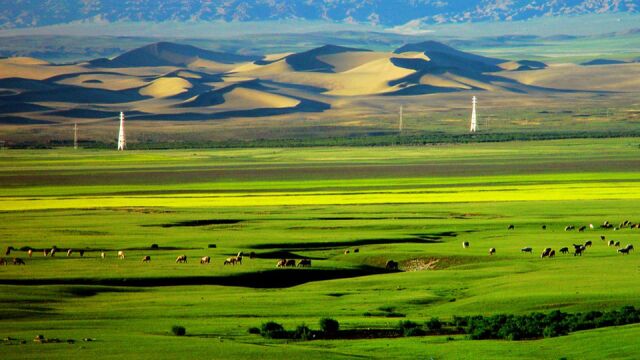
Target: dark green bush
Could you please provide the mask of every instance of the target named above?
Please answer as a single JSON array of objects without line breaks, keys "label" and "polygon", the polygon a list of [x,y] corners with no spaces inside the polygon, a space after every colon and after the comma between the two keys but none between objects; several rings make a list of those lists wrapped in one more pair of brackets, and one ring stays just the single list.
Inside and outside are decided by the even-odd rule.
[{"label": "dark green bush", "polygon": [[407,320],[405,321],[400,321],[398,325],[399,330],[402,331],[402,332],[405,337],[425,335],[425,331],[416,323],[412,321]]},{"label": "dark green bush", "polygon": [[311,329],[309,328],[304,324],[297,326],[294,332],[293,336],[295,339],[306,340],[310,340],[313,336]]},{"label": "dark green bush", "polygon": [[436,332],[442,329],[443,324],[442,323],[437,317],[433,317],[428,321],[426,323],[427,328],[432,331],[436,331]]},{"label": "dark green bush", "polygon": [[159,248],[158,244],[152,244],[150,248],[154,250],[158,249]]},{"label": "dark green bush", "polygon": [[255,327],[252,327],[248,329],[248,333],[253,334],[261,334],[261,330],[259,328]]},{"label": "dark green bush", "polygon": [[217,248],[217,245],[215,244],[208,244],[208,248]]},{"label": "dark green bush", "polygon": [[321,318],[319,322],[320,327],[321,331],[327,334],[334,334],[338,332],[339,328],[339,322],[331,318]]},{"label": "dark green bush", "polygon": [[261,325],[260,333],[263,337],[267,338],[278,339],[285,338],[287,337],[287,333],[282,325],[275,322],[270,321]]},{"label": "dark green bush", "polygon": [[175,325],[171,328],[172,333],[176,336],[182,336],[186,335],[186,330],[183,326]]}]

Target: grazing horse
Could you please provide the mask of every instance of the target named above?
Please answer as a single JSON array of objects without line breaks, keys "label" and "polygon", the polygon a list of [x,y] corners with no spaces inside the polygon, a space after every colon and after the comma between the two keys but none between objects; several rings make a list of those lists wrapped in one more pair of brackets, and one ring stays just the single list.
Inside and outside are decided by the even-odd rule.
[{"label": "grazing horse", "polygon": [[584,245],[586,247],[591,247],[592,245],[592,241],[588,240],[590,241],[586,241]]},{"label": "grazing horse", "polygon": [[625,248],[620,248],[622,249],[617,249],[617,252],[623,254],[629,254],[629,249]]},{"label": "grazing horse", "polygon": [[508,227],[508,230],[514,230],[515,228],[516,227],[512,224],[511,223]]},{"label": "grazing horse", "polygon": [[285,259],[281,259],[277,262],[276,267],[280,268],[281,267],[285,267],[287,260]]},{"label": "grazing horse", "polygon": [[187,256],[185,255],[181,255],[177,257],[175,262],[178,263],[187,263]]},{"label": "grazing horse", "polygon": [[14,258],[13,261],[13,265],[25,265],[25,262],[20,258]]},{"label": "grazing horse", "polygon": [[205,256],[200,259],[200,264],[209,264],[210,262],[210,258],[209,256]]},{"label": "grazing horse", "polygon": [[545,248],[542,253],[541,256],[541,258],[545,258],[545,257],[549,256],[549,255],[552,250],[551,248]]},{"label": "grazing horse", "polygon": [[126,256],[124,251],[120,250],[121,251],[118,251],[117,255],[119,259],[125,259]]},{"label": "grazing horse", "polygon": [[586,228],[586,226],[582,226],[577,230],[580,232],[584,232]]},{"label": "grazing horse", "polygon": [[522,247],[521,252],[528,253],[532,253],[532,250],[534,250],[530,247],[526,247],[524,248],[523,249]]},{"label": "grazing horse", "polygon": [[243,259],[242,255],[239,255],[235,257],[236,264],[237,263],[242,264],[242,259]]},{"label": "grazing horse", "polygon": [[148,256],[144,256],[142,260],[143,263],[149,263],[151,259],[151,257],[147,255]]},{"label": "grazing horse", "polygon": [[462,243],[462,247],[464,248],[468,248],[470,245],[471,244],[467,241],[465,241]]},{"label": "grazing horse", "polygon": [[72,255],[73,251],[72,249],[68,249],[67,253],[67,257],[70,257]]},{"label": "grazing horse", "polygon": [[296,262],[295,259],[290,259],[286,261],[285,267],[294,267],[296,266]]},{"label": "grazing horse", "polygon": [[568,247],[564,247],[559,250],[559,252],[563,254],[567,254],[569,251]]},{"label": "grazing horse", "polygon": [[297,265],[299,267],[310,267],[311,265],[311,260],[309,259],[300,259]]},{"label": "grazing horse", "polygon": [[398,262],[392,260],[388,260],[386,264],[386,269],[389,270],[398,270],[399,266]]},{"label": "grazing horse", "polygon": [[31,258],[33,253],[33,250],[31,249],[29,249],[27,253],[28,253],[29,258]]},{"label": "grazing horse", "polygon": [[496,251],[496,249],[494,248],[490,248],[489,251],[489,255],[493,255]]},{"label": "grazing horse", "polygon": [[224,261],[223,265],[235,265],[236,263],[236,257],[229,257]]}]

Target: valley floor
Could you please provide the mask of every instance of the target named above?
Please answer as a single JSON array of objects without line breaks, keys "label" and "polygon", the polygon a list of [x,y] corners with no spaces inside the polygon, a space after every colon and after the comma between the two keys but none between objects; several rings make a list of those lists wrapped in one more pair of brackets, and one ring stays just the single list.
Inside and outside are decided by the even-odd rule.
[{"label": "valley floor", "polygon": [[[317,330],[319,318],[330,317],[339,321],[341,329],[391,328],[406,319],[422,324],[433,317],[449,322],[453,316],[546,313],[556,309],[571,313],[617,309],[625,305],[640,306],[639,260],[636,254],[621,255],[607,241],[639,245],[640,228],[601,229],[600,223],[640,222],[637,204],[640,197],[640,139],[624,138],[406,147],[189,150],[115,152],[98,150],[0,151],[0,246],[16,248],[3,258],[21,257],[27,264],[0,266],[0,338],[13,338],[0,344],[2,359],[135,358],[139,359],[198,358],[256,359],[300,356],[310,359],[344,358],[449,359],[632,359],[640,357],[639,324],[575,332],[561,337],[524,341],[470,340],[464,335],[347,340],[268,340],[247,331],[268,321],[282,323],[288,331],[303,323]],[[568,247],[590,240],[594,243],[582,256],[558,254],[554,259],[540,259],[542,249]],[[310,258],[311,268],[275,268],[279,258]],[[241,265],[223,266],[223,261],[243,250],[245,256]],[[173,325],[185,326],[188,336],[178,337],[170,334]],[[41,344],[32,341],[39,334],[64,342]],[[401,271],[387,271],[384,264],[391,259],[399,262]],[[43,249],[60,248],[55,257],[43,257]],[[565,231],[566,225],[587,226],[585,231]],[[188,256],[188,264],[176,264],[177,255]],[[200,265],[201,256],[211,256],[212,264]],[[523,247],[533,247],[533,254],[520,252]],[[116,259],[119,250],[126,252],[126,259]],[[35,248],[32,258],[23,250]],[[140,261],[150,255],[150,264]]]}]

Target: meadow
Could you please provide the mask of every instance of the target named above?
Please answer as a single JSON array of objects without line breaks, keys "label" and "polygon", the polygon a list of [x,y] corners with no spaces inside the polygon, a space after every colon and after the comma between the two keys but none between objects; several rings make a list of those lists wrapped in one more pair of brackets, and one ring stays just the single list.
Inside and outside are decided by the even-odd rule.
[{"label": "meadow", "polygon": [[[74,150],[66,148],[47,150],[1,150],[0,160],[0,247],[34,248],[33,258],[18,249],[3,258],[21,257],[25,266],[0,266],[0,339],[0,355],[3,359],[134,358],[140,359],[199,358],[255,359],[300,356],[310,359],[384,358],[409,359],[631,359],[640,357],[640,325],[612,326],[552,338],[523,340],[471,340],[462,334],[412,337],[299,341],[267,339],[247,331],[270,320],[283,324],[288,331],[303,323],[315,330],[321,317],[334,318],[345,330],[394,328],[401,319],[423,323],[434,317],[450,322],[454,316],[544,313],[559,310],[570,313],[619,309],[624,305],[640,306],[639,255],[622,255],[600,238],[638,245],[639,228],[600,229],[601,223],[639,222],[640,176],[640,141],[636,138],[621,138],[379,147],[325,147],[139,151]],[[595,243],[581,256],[558,254],[553,259],[540,259],[541,249],[569,247],[589,240]],[[310,268],[275,268],[279,258],[312,259]],[[223,266],[223,260],[240,252],[257,254],[252,260],[246,255],[241,265]],[[31,341],[40,334],[63,342],[42,344]],[[392,259],[400,263],[400,271],[387,271],[384,264]],[[61,251],[54,257],[44,257],[42,251],[56,245]],[[185,326],[187,336],[173,336],[172,325]],[[583,232],[564,230],[567,225],[581,226],[595,224]],[[175,264],[177,255],[188,255],[188,264]],[[211,265],[198,264],[201,256],[211,256]],[[126,251],[125,260],[115,258],[118,250]],[[533,247],[533,254],[520,252],[523,247]],[[140,261],[149,254],[150,264]]]}]

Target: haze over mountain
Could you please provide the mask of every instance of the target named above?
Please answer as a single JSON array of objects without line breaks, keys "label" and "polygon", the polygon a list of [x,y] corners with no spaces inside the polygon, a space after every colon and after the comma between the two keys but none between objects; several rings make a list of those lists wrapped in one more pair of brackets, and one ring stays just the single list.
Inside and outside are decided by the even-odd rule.
[{"label": "haze over mountain", "polygon": [[299,20],[324,20],[349,23],[364,23],[391,27],[413,22],[436,23],[451,23],[496,20],[523,20],[544,16],[623,12],[637,13],[640,9],[640,0],[560,0],[548,1],[526,0],[480,0],[458,1],[428,0],[398,0],[394,1],[372,0],[364,2],[357,0],[215,0],[207,1],[185,0],[135,0],[123,1],[101,0],[15,0],[0,2],[0,29],[42,26],[88,20],[112,22],[129,21],[150,21],[154,22],[171,21],[183,22],[221,20],[228,21],[258,21],[292,19]]}]

